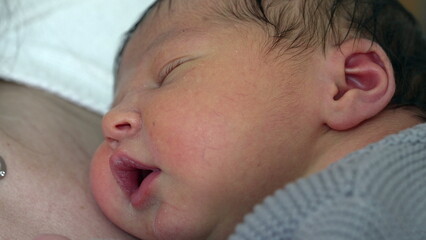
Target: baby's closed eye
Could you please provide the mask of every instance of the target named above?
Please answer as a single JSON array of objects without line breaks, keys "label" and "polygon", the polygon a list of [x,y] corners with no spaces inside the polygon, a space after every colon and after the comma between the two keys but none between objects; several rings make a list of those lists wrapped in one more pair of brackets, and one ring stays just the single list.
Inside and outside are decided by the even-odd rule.
[{"label": "baby's closed eye", "polygon": [[166,81],[169,75],[176,69],[182,65],[186,63],[194,60],[198,58],[196,57],[179,57],[181,58],[176,58],[170,61],[164,66],[162,68],[159,72],[158,77],[158,82],[159,86],[162,86]]}]

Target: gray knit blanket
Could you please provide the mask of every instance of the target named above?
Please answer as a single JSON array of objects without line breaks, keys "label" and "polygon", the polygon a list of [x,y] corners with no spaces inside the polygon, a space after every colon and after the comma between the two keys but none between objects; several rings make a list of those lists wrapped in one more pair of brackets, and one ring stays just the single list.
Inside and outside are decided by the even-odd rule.
[{"label": "gray knit blanket", "polygon": [[279,190],[273,195],[266,198],[263,203],[255,207],[254,211],[246,216],[243,223],[236,227],[236,232],[228,239],[233,240],[380,240],[426,240],[426,124],[421,124],[396,134],[391,135],[378,142],[353,153],[321,172],[304,179],[299,180]]}]

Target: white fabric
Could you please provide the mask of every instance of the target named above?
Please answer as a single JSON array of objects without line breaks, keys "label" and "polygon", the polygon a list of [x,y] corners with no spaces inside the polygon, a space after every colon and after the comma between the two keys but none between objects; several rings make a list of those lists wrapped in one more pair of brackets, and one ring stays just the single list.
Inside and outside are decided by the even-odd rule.
[{"label": "white fabric", "polygon": [[123,34],[133,25],[153,0],[1,0],[0,13],[0,76],[6,80],[10,80],[49,91],[75,103],[101,114],[106,112],[112,100],[113,74],[114,59],[123,38]]}]

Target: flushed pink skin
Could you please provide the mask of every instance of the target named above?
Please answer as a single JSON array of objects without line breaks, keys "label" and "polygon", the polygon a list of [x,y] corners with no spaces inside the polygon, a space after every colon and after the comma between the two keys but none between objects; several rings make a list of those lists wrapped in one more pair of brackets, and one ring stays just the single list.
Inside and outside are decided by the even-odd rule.
[{"label": "flushed pink skin", "polygon": [[[94,156],[91,174],[93,193],[101,208],[112,221],[125,230],[142,239],[225,239],[244,215],[267,195],[303,174],[309,162],[309,152],[304,148],[309,145],[310,129],[305,127],[312,124],[310,116],[314,110],[307,96],[309,91],[308,71],[295,68],[291,61],[276,64],[274,57],[268,58],[261,49],[264,31],[253,28],[238,31],[228,24],[217,22],[205,22],[186,8],[177,3],[174,12],[169,15],[165,15],[166,7],[148,17],[145,23],[137,30],[124,53],[121,67],[115,104],[103,121],[103,129],[106,138]],[[141,164],[158,168],[161,172],[150,184],[149,195],[142,207],[132,205],[132,200],[118,184],[110,167],[110,157],[117,153],[125,154]],[[186,59],[183,63],[171,72],[160,87],[158,77],[164,65],[175,59]],[[207,1],[196,1],[191,7],[206,11],[200,4]],[[300,69],[306,69],[312,63],[307,62]],[[242,37],[246,30],[251,32]]]}]

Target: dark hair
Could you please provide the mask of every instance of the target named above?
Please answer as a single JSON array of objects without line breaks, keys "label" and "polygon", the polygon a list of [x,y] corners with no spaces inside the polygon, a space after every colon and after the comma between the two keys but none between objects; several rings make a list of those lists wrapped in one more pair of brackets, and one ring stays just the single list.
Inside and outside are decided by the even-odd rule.
[{"label": "dark hair", "polygon": [[[229,0],[221,2],[215,10],[221,16],[235,21],[257,24],[265,30],[271,39],[269,49],[287,53],[292,51],[296,54],[304,54],[317,47],[325,47],[331,40],[333,45],[339,45],[348,38],[366,38],[378,43],[387,54],[393,65],[396,82],[396,91],[388,107],[395,107],[414,106],[421,111],[421,118],[426,119],[426,41],[419,25],[413,16],[396,0]],[[143,18],[130,30],[128,37],[143,20]],[[153,6],[164,1],[157,1]]]},{"label": "dark hair", "polygon": [[257,23],[267,31],[272,39],[270,49],[277,49],[282,52],[294,51],[294,54],[301,54],[315,47],[324,47],[331,40],[333,45],[339,45],[349,38],[367,38],[379,44],[387,54],[392,63],[396,81],[396,91],[388,107],[414,106],[420,110],[422,119],[426,121],[426,40],[417,21],[397,0],[301,0],[297,1],[287,0],[242,0],[240,1],[227,1],[227,4],[218,11],[222,16],[238,21]]}]

